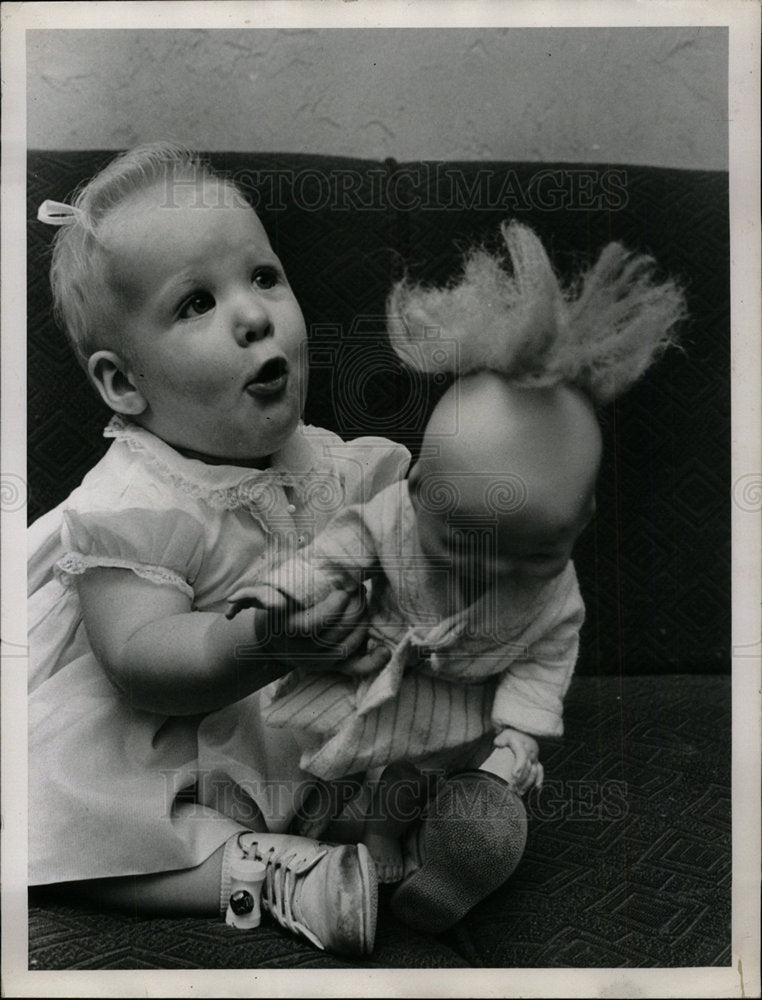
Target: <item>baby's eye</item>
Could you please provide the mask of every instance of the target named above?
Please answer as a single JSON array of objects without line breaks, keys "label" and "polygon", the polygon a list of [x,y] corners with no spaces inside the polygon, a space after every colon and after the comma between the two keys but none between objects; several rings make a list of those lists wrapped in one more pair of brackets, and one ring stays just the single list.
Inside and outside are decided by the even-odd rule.
[{"label": "baby's eye", "polygon": [[252,279],[257,286],[265,290],[271,289],[279,283],[280,279],[279,273],[275,267],[263,267],[256,270]]},{"label": "baby's eye", "polygon": [[199,292],[194,294],[183,303],[178,313],[179,319],[189,319],[203,315],[213,308],[215,304],[215,300],[211,294],[204,292]]}]

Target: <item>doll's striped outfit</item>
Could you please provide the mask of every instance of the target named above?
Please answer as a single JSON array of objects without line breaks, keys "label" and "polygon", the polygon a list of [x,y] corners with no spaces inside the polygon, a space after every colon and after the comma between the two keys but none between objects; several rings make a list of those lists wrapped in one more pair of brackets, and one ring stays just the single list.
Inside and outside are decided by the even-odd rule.
[{"label": "doll's striped outfit", "polygon": [[499,728],[510,727],[538,736],[562,735],[562,705],[575,666],[584,608],[572,562],[552,581],[508,584],[488,590],[467,609],[446,616],[451,575],[446,565],[434,566],[421,549],[405,480],[389,486],[366,503],[341,510],[314,542],[252,586],[245,586],[232,597],[250,599],[266,607],[281,604],[284,595],[306,606],[325,598],[333,588],[355,590],[370,579],[370,642],[387,644],[393,654],[383,670],[370,677],[351,676],[351,662],[342,671],[296,670],[276,684],[264,717],[271,726],[291,728],[303,746],[300,764],[306,770],[328,781],[400,760],[422,763],[459,747],[471,746]]}]

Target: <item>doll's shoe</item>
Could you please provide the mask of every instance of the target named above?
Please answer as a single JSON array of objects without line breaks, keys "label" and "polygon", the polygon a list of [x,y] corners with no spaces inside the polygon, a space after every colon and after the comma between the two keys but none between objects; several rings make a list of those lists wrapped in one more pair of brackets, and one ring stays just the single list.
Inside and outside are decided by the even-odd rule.
[{"label": "doll's shoe", "polygon": [[391,909],[397,917],[416,929],[437,933],[454,925],[474,906],[506,881],[519,863],[526,843],[527,826],[526,811],[520,798],[504,780],[485,771],[463,772],[444,782],[421,822],[409,835],[406,842],[406,877],[391,898]]},{"label": "doll's shoe", "polygon": [[306,838],[284,834],[252,834],[239,836],[239,844],[246,857],[263,862],[267,867],[262,892],[262,906],[282,926],[306,938],[319,948],[342,954],[353,955],[369,954],[373,950],[377,912],[377,881],[374,862],[363,844],[332,846]]}]

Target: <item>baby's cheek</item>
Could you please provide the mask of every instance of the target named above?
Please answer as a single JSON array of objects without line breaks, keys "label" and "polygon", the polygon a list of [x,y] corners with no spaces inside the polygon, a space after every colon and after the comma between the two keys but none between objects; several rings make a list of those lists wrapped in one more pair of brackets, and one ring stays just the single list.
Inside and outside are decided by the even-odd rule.
[{"label": "baby's cheek", "polygon": [[178,395],[193,399],[198,402],[209,401],[219,396],[220,390],[233,381],[228,373],[216,372],[213,364],[208,364],[204,366],[179,366],[166,370],[164,383],[170,391]]}]

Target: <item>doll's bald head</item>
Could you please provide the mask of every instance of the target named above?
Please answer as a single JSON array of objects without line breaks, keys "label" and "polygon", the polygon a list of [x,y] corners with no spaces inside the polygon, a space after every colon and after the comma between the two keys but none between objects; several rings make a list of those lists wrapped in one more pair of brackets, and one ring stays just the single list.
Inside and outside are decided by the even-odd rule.
[{"label": "doll's bald head", "polygon": [[508,572],[513,566],[531,577],[550,578],[568,563],[574,543],[595,510],[594,493],[601,453],[601,434],[591,403],[580,391],[564,385],[542,388],[521,388],[494,372],[482,372],[459,379],[438,402],[427,425],[421,458],[410,472],[410,487],[424,549],[436,550],[435,534],[442,546],[453,523],[488,521],[496,529],[496,559]]}]

